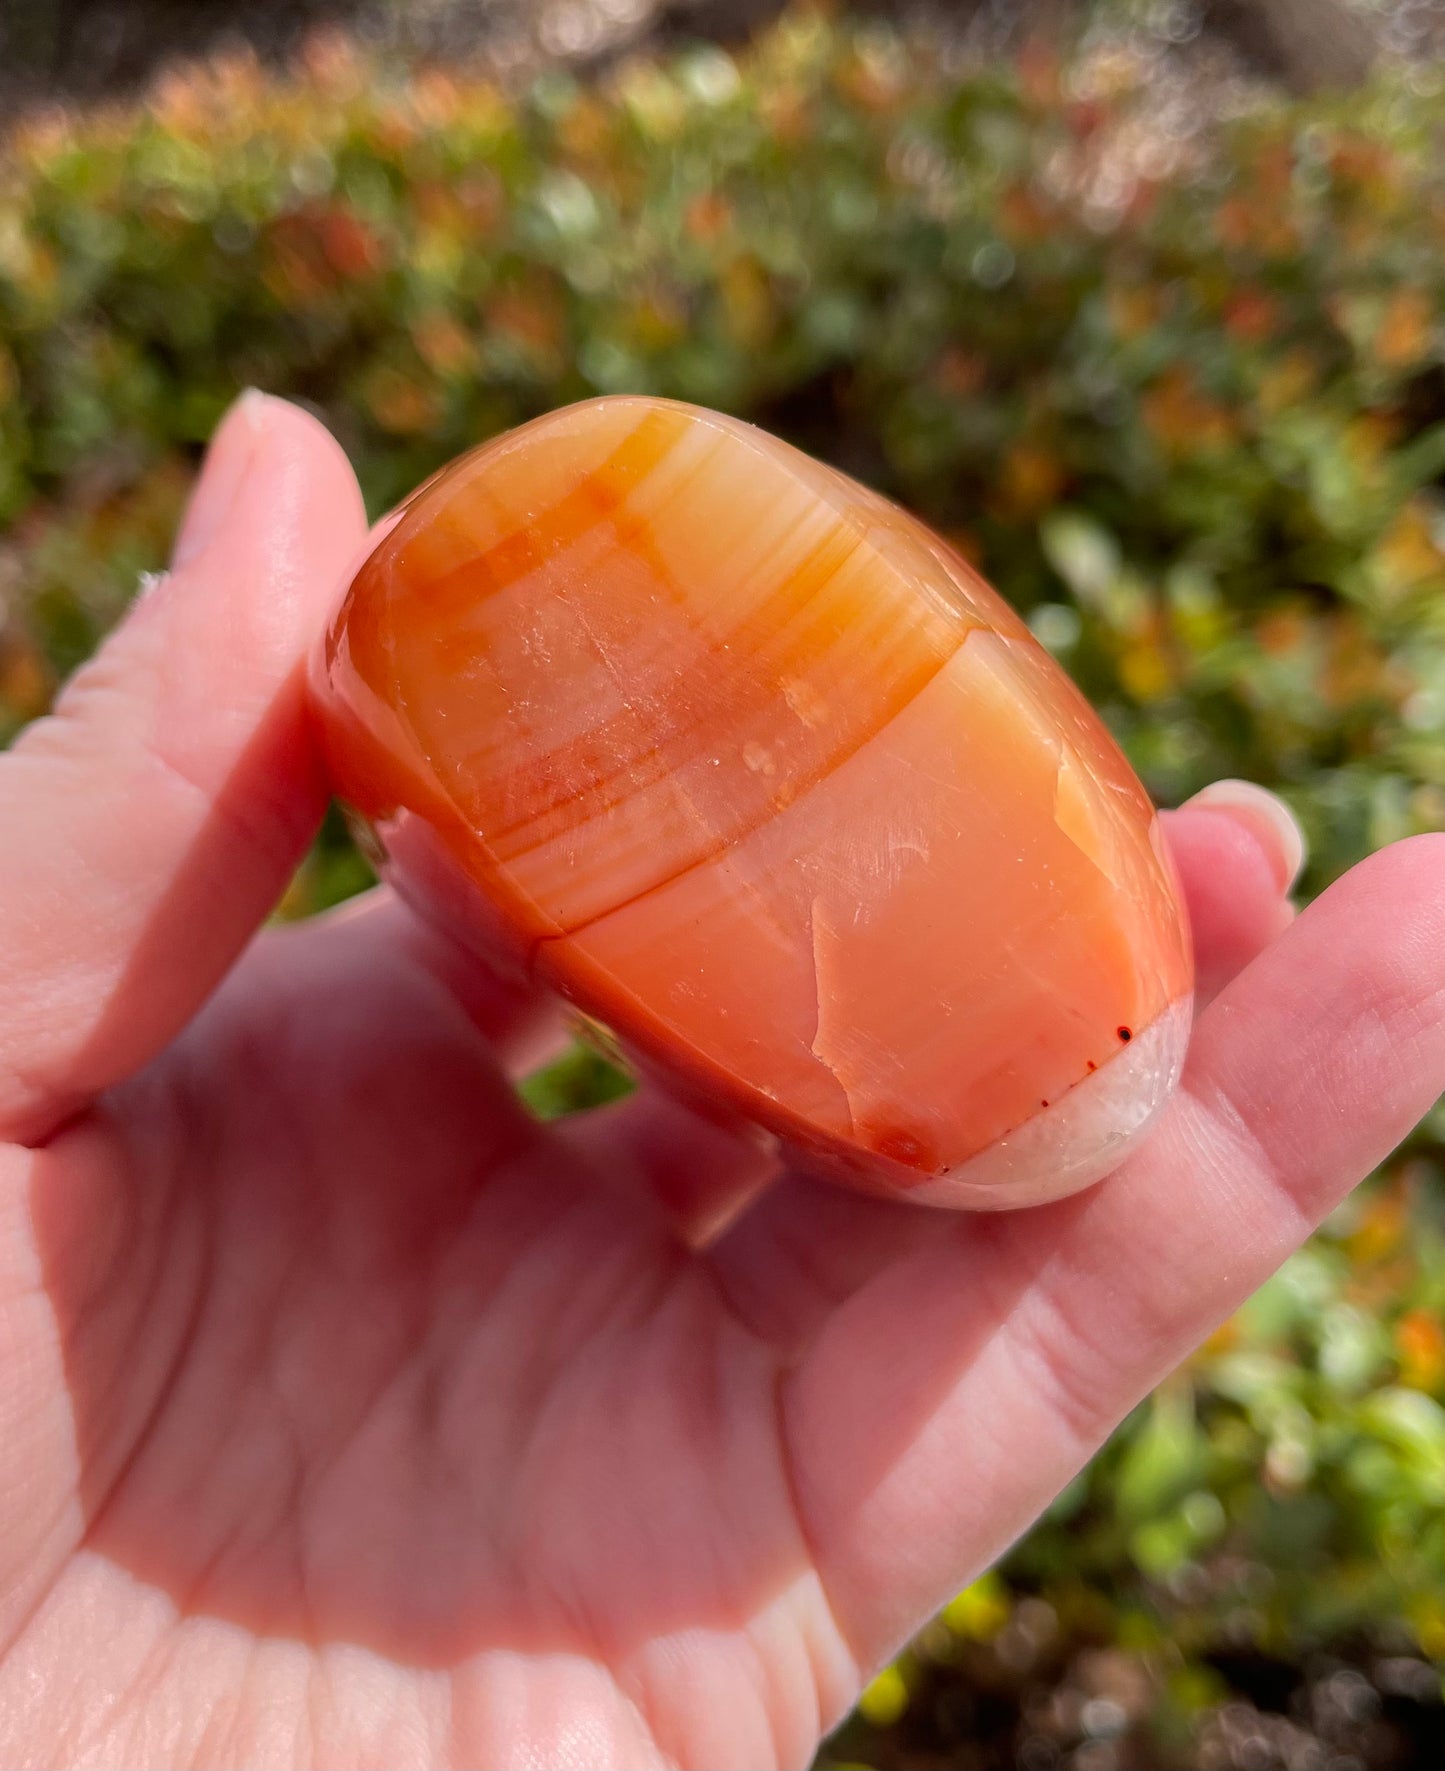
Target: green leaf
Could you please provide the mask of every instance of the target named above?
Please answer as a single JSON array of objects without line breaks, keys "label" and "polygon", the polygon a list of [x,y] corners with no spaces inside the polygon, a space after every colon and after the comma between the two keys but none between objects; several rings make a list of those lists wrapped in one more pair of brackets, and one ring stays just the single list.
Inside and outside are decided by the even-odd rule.
[{"label": "green leaf", "polygon": [[1160,1513],[1198,1479],[1204,1447],[1195,1417],[1192,1391],[1177,1379],[1159,1390],[1147,1405],[1145,1424],[1125,1450],[1116,1481],[1115,1503],[1122,1520],[1138,1520]]}]

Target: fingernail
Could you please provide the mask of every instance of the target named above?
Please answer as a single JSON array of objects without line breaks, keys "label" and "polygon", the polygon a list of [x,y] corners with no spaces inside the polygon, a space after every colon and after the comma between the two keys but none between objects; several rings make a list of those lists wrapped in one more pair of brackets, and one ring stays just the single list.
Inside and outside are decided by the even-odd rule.
[{"label": "fingernail", "polygon": [[249,388],[228,409],[214,434],[174,546],[172,563],[176,568],[187,564],[211,544],[234,508],[258,451],[267,405],[266,395]]},{"label": "fingernail", "polygon": [[1228,812],[1250,827],[1263,842],[1275,863],[1281,891],[1288,894],[1301,873],[1307,857],[1307,845],[1304,833],[1293,812],[1279,797],[1254,783],[1238,779],[1224,779],[1211,784],[1192,797],[1190,804]]}]

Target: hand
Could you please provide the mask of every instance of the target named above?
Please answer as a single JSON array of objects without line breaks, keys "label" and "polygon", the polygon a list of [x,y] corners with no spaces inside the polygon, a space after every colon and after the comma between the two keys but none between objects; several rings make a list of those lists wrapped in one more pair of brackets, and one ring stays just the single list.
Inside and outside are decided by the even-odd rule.
[{"label": "hand", "polygon": [[956,1218],[771,1175],[760,1151],[647,1094],[555,1127],[530,1120],[508,1081],[546,1043],[552,1012],[448,949],[383,892],[307,926],[256,933],[315,829],[326,796],[304,713],[301,662],[366,531],[356,486],[338,449],[309,417],[250,395],[222,426],[178,546],[176,562],[0,771],[0,1256],[0,1763],[48,1765],[599,1766],[800,1764],[897,1642],[1022,1531],[1137,1400],[1266,1277],[1430,1104],[1445,1079],[1445,841],[1425,838],[1376,854],[1289,925],[1290,839],[1267,797],[1206,796],[1167,821],[1190,901],[1205,994],[1184,1089],[1140,1155],[1089,1194],[1023,1214]]}]

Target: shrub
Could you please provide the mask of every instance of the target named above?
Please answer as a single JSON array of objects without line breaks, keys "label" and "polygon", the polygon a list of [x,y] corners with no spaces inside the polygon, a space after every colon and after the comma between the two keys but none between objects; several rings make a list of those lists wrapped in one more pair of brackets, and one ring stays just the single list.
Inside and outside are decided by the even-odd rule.
[{"label": "shrub", "polygon": [[[387,71],[331,38],[285,79],[235,59],[168,80],[147,107],[37,117],[16,130],[0,164],[0,578],[0,714],[17,727],[119,613],[142,571],[159,565],[200,445],[234,392],[252,381],[315,405],[343,440],[378,512],[465,445],[536,412],[598,391],[650,390],[721,406],[763,422],[903,498],[976,558],[1099,704],[1157,796],[1174,801],[1220,774],[1246,774],[1284,792],[1309,830],[1313,891],[1382,841],[1445,823],[1445,118],[1426,75],[1389,78],[1345,106],[1271,104],[1178,141],[1149,119],[1147,79],[1101,63],[948,73],[892,36],[797,17],[738,61],[713,48],[631,63],[587,85],[557,74],[516,96],[462,74]],[[859,1727],[876,1753],[929,1666],[957,1665],[1043,1603],[1070,1640],[1148,1649],[1155,1739],[1183,1738],[1219,1693],[1206,1661],[1241,1648],[1288,1657],[1355,1639],[1445,1664],[1445,1258],[1437,1119],[1196,1360],[1150,1401],[1032,1535],[870,1694]],[[354,888],[362,870],[333,831],[289,895],[295,913]],[[571,1106],[611,1084],[592,1063],[540,1084],[539,1102]]]}]

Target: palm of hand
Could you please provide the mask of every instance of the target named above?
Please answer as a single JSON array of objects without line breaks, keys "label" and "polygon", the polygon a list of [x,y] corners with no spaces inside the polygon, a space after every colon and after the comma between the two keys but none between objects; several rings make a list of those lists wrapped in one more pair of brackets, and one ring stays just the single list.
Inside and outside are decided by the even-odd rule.
[{"label": "palm of hand", "polygon": [[[322,1764],[428,1761],[647,1764],[661,1751],[719,1764],[804,1755],[820,1711],[841,1701],[847,1669],[809,1563],[778,1438],[778,1362],[646,1198],[618,1192],[618,1167],[535,1126],[519,1110],[484,1039],[437,977],[379,943],[375,914],[267,937],[166,1058],[30,1160],[39,1262],[58,1325],[81,1473],[86,1544],[53,1571],[44,1604],[53,1622],[6,1670],[12,1693],[62,1629],[93,1679],[121,1696],[103,1725],[103,1758],[124,1763],[156,1753],[145,1717],[159,1705],[177,1730],[161,1747],[165,1760],[267,1762],[305,1694],[303,1756]],[[773,1690],[765,1669],[806,1671],[812,1655],[829,1691]],[[80,1620],[135,1602],[134,1624],[96,1639]],[[37,1719],[65,1738],[64,1714]]]},{"label": "palm of hand", "polygon": [[[1202,806],[1172,824],[1208,988],[1241,974],[1201,1023],[1186,1092],[1144,1155],[1088,1196],[1014,1218],[950,1220],[769,1176],[761,1154],[645,1096],[573,1126],[539,1128],[516,1105],[504,1066],[527,1041],[538,1007],[447,951],[386,899],[314,926],[264,934],[170,1045],[281,879],[318,803],[286,696],[328,582],[298,605],[259,698],[266,716],[205,746],[226,786],[199,795],[149,733],[143,749],[194,814],[185,855],[237,899],[213,957],[174,952],[185,865],[119,895],[118,927],[61,941],[79,983],[19,989],[7,1116],[23,1140],[0,1157],[0,1348],[12,1386],[0,1490],[8,1521],[0,1564],[0,1749],[11,1762],[698,1765],[800,1762],[899,1635],[1019,1532],[1145,1389],[1263,1276],[1428,1103],[1445,1068],[1445,934],[1428,843],[1383,855],[1319,903],[1281,941],[1281,871],[1258,827]],[[345,500],[338,464],[303,420],[270,405],[263,420],[320,488],[287,545],[324,581],[357,540],[354,502],[321,540],[305,524]],[[112,648],[123,676],[171,624],[216,618],[171,603]],[[0,882],[31,929],[59,844]],[[276,779],[280,754],[293,772],[280,838],[256,842],[258,782]],[[113,745],[105,665],[67,717]],[[75,759],[64,722],[33,746],[46,790]],[[12,765],[11,828],[36,786]],[[235,877],[238,838],[262,857]]]}]

